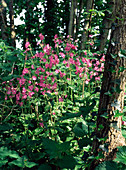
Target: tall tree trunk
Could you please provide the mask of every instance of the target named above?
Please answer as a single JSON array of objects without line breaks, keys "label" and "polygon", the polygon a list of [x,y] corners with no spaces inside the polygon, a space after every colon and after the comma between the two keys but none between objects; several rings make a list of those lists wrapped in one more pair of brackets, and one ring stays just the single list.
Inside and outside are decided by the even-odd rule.
[{"label": "tall tree trunk", "polygon": [[[112,31],[111,36],[111,38],[106,56],[105,64],[105,68],[103,76],[103,81],[101,90],[99,108],[96,125],[96,135],[97,139],[95,141],[94,139],[93,147],[93,151],[95,156],[99,154],[98,153],[102,145],[102,148],[105,148],[105,143],[108,144],[108,153],[104,151],[105,155],[105,159],[103,160],[113,160],[116,153],[116,150],[117,146],[121,146],[125,145],[125,139],[122,135],[121,130],[122,118],[121,116],[117,117],[113,116],[118,109],[121,114],[123,112],[124,100],[125,85],[126,77],[126,70],[122,68],[126,68],[126,60],[124,57],[120,57],[120,52],[121,48],[122,50],[126,49],[126,17],[125,19],[126,12],[125,14],[126,8],[126,0],[120,0],[122,1],[115,0],[115,8],[117,15],[116,14],[116,19],[114,23],[115,27]],[[94,161],[91,165],[90,170],[94,170],[95,167],[98,161]],[[104,142],[105,141],[99,141],[97,140],[101,138],[105,138],[108,139]],[[109,118],[104,118],[105,114]]]},{"label": "tall tree trunk", "polygon": [[84,5],[84,0],[80,0],[79,9],[77,19],[76,30],[75,39],[77,39],[80,26],[80,19],[81,15]]},{"label": "tall tree trunk", "polygon": [[66,39],[68,34],[69,20],[69,15],[68,17],[69,13],[69,0],[64,0],[64,8],[65,10],[63,16],[63,28],[65,23],[64,34],[65,32],[65,35]]},{"label": "tall tree trunk", "polygon": [[[103,20],[103,25],[100,35],[100,44],[98,48],[99,51],[103,51],[104,50],[108,35],[109,31],[110,29],[111,31],[113,20],[115,20],[115,18],[117,10],[115,10],[115,5],[113,0],[109,0],[111,1],[108,1],[107,8],[109,9],[109,13],[108,11],[105,12],[105,16]],[[116,8],[118,8],[117,6]]]},{"label": "tall tree trunk", "polygon": [[10,21],[10,25],[11,35],[11,44],[15,49],[16,45],[16,36],[14,22],[14,15],[13,4],[13,0],[10,0],[9,5]]},{"label": "tall tree trunk", "polygon": [[73,38],[75,39],[76,34],[77,30],[77,0],[74,0],[74,18],[73,25],[74,23],[73,28]]},{"label": "tall tree trunk", "polygon": [[[88,14],[84,22],[84,26],[82,35],[81,40],[81,50],[84,50],[85,48],[85,43],[87,40],[88,35],[87,37],[88,31],[86,30],[88,30],[91,24],[90,21],[91,23],[91,14],[92,13]],[[86,12],[89,13],[89,10],[93,8],[93,6],[94,0],[87,0]]]},{"label": "tall tree trunk", "polygon": [[68,34],[73,37],[73,32],[74,18],[74,9],[75,11],[74,6],[74,0],[71,0],[71,4],[70,15],[69,25],[68,30]]},{"label": "tall tree trunk", "polygon": [[1,25],[1,29],[2,39],[7,41],[8,37],[7,32],[7,26],[6,13],[6,9],[7,5],[6,1],[2,0],[0,0],[0,5],[1,3],[0,8],[0,15],[1,23],[0,21]]}]

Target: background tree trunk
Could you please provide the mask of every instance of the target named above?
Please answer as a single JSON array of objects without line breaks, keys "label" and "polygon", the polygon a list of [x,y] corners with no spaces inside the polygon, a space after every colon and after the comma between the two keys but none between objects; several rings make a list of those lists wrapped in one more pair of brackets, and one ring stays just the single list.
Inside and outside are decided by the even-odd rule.
[{"label": "background tree trunk", "polygon": [[[93,148],[93,152],[95,152],[95,157],[97,154],[101,147],[101,145],[103,149],[105,147],[105,143],[108,144],[108,154],[106,151],[105,155],[105,159],[103,160],[110,160],[114,159],[114,158],[116,151],[117,146],[121,146],[125,145],[125,138],[122,136],[121,131],[122,120],[121,116],[119,117],[114,117],[114,112],[118,110],[121,114],[123,112],[124,102],[125,83],[126,79],[125,74],[126,76],[126,70],[122,69],[126,67],[126,60],[124,57],[120,57],[120,52],[121,48],[122,50],[126,49],[126,21],[125,17],[126,5],[126,0],[121,0],[120,2],[116,0],[114,6],[115,4],[116,15],[116,19],[114,23],[115,27],[112,31],[109,45],[108,50],[106,55],[105,68],[103,76],[103,81],[101,90],[99,108],[96,126],[96,134],[97,138],[95,141],[94,139]],[[97,161],[92,163],[90,170],[93,170]],[[105,138],[106,136],[107,140],[105,141],[100,142],[97,140],[101,138]],[[101,116],[105,115],[109,117],[108,118],[104,118]]]},{"label": "background tree trunk", "polygon": [[11,45],[16,48],[16,36],[14,22],[14,15],[13,4],[13,0],[10,0],[9,5],[10,19],[10,23],[11,37]]},{"label": "background tree trunk", "polygon": [[[88,31],[87,31],[89,28],[91,20],[91,13],[89,14],[87,14],[87,16],[84,22],[84,26],[82,35],[81,40],[81,50],[84,50],[85,48],[85,42],[87,42],[88,35],[87,37],[87,35]],[[93,6],[94,0],[89,0],[87,1],[86,12],[89,13],[89,10],[93,8]]]},{"label": "background tree trunk", "polygon": [[7,24],[6,13],[6,9],[7,5],[6,1],[2,0],[0,0],[0,18],[1,22],[0,20],[1,28],[1,33],[2,39],[7,41],[8,37],[7,32]]},{"label": "background tree trunk", "polygon": [[75,11],[74,6],[74,0],[71,0],[71,4],[70,15],[69,25],[68,30],[68,34],[73,37],[73,32],[74,18],[74,9]]}]

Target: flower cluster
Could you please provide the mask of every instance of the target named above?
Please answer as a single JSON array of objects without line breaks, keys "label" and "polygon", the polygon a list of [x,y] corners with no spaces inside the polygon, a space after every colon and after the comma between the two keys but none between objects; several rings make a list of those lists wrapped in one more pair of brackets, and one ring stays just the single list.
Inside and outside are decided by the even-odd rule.
[{"label": "flower cluster", "polygon": [[[30,100],[30,99],[39,95],[43,95],[43,96],[47,93],[51,94],[54,93],[55,95],[59,95],[59,102],[63,102],[65,98],[67,98],[67,87],[71,81],[72,82],[75,77],[79,80],[83,80],[87,85],[93,78],[97,81],[100,81],[100,76],[99,72],[102,72],[104,68],[104,60],[105,62],[104,56],[104,54],[100,60],[99,61],[96,57],[96,53],[93,54],[94,59],[89,59],[88,52],[84,50],[84,56],[82,57],[78,56],[77,53],[77,41],[73,42],[73,39],[68,36],[68,39],[65,41],[59,39],[57,35],[55,35],[54,40],[55,46],[55,50],[53,50],[51,46],[49,44],[45,44],[43,43],[44,39],[44,37],[41,33],[39,36],[42,43],[38,43],[42,48],[41,52],[37,52],[35,55],[31,56],[29,46],[30,46],[29,42],[26,42],[25,46],[26,48],[25,55],[30,55],[30,57],[26,60],[25,67],[24,69],[23,67],[22,73],[18,78],[10,80],[9,85],[7,82],[3,82],[6,86],[4,87],[5,93],[5,100],[9,99],[7,98],[12,98],[16,99],[16,103],[22,106],[24,102],[25,101]],[[65,88],[66,92],[64,94],[60,94],[59,93],[60,89],[64,88],[62,87],[65,86]],[[79,82],[76,86],[80,86]],[[17,82],[17,85],[15,85],[15,82]]]}]

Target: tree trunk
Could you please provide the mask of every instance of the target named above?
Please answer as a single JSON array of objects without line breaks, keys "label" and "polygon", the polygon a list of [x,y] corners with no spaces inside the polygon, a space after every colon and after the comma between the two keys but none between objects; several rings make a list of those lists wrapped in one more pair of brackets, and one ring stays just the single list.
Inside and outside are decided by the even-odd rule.
[{"label": "tree trunk", "polygon": [[[92,24],[90,23],[91,21],[91,14],[92,13],[88,14],[84,22],[84,26],[82,35],[81,40],[81,50],[84,50],[85,48],[85,42],[87,42],[87,38],[88,36],[87,35],[88,31],[86,31],[90,28],[88,27]],[[93,6],[94,0],[89,0],[87,1],[86,12],[89,13],[89,10],[93,8]]]},{"label": "tree trunk", "polygon": [[13,0],[10,0],[9,5],[10,19],[10,23],[11,37],[11,44],[15,49],[16,45],[16,36],[14,22],[14,15],[13,4]]},{"label": "tree trunk", "polygon": [[74,6],[74,0],[71,0],[71,5],[70,14],[70,18],[68,30],[68,34],[71,36],[73,36],[73,32],[74,18],[74,9],[75,11]]},{"label": "tree trunk", "polygon": [[[120,52],[121,48],[122,50],[126,49],[126,17],[125,19],[126,12],[125,14],[126,8],[126,0],[120,0],[122,1],[115,0],[115,9],[117,14],[116,19],[114,23],[115,27],[112,31],[109,45],[106,56],[105,65],[105,70],[104,70],[102,86],[101,90],[99,108],[96,125],[96,140],[94,140],[93,145],[93,151],[95,156],[98,155],[99,150],[105,150],[105,144],[109,145],[108,146],[108,152],[104,152],[105,154],[105,159],[103,160],[113,160],[115,156],[117,146],[121,146],[125,145],[125,138],[123,137],[121,132],[122,118],[121,116],[117,117],[114,117],[114,115],[117,110],[121,113],[123,112],[124,102],[125,83],[126,79],[125,74],[126,76],[126,70],[124,69],[126,66],[126,59],[125,57],[121,57]],[[94,161],[91,165],[90,170],[94,170],[96,165],[99,161]],[[104,138],[108,139],[104,142],[105,141],[99,141],[100,138]],[[107,118],[102,117],[107,115]]]},{"label": "tree trunk", "polygon": [[2,0],[0,0],[0,5],[1,3],[0,8],[0,15],[1,23],[0,21],[1,25],[1,31],[2,39],[7,41],[8,37],[7,32],[7,28],[6,15],[6,9],[7,5],[6,1]]},{"label": "tree trunk", "polygon": [[79,10],[77,18],[76,30],[75,39],[79,38],[78,37],[78,34],[80,26],[80,19],[82,11],[84,7],[84,0],[80,0],[79,9]]},{"label": "tree trunk", "polygon": [[114,1],[112,0],[111,0],[109,2],[108,0],[107,8],[109,11],[110,12],[106,11],[105,14],[105,16],[103,20],[103,25],[100,35],[100,44],[98,48],[99,51],[104,51],[104,50],[106,43],[109,31],[110,30],[112,29],[112,24],[114,19],[115,21],[115,17],[116,15],[117,9],[114,9],[119,7],[115,7]]}]

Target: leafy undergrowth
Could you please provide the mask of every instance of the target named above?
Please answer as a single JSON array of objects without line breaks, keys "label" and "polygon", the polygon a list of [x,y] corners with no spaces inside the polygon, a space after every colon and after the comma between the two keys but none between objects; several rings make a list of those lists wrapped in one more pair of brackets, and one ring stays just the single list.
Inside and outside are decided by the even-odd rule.
[{"label": "leafy undergrowth", "polygon": [[[55,49],[43,42],[44,37],[41,33],[39,36],[41,40],[38,44],[40,47],[40,51],[36,53],[33,52],[28,41],[26,44],[26,51],[23,53],[19,51],[12,49],[1,42],[0,47],[1,51],[0,52],[0,71],[1,75],[0,82],[0,109],[1,113],[0,120],[0,167],[3,169],[19,169],[19,167],[23,169],[52,169],[56,170],[63,169],[85,169],[88,165],[92,142],[95,135],[94,131],[98,108],[101,80],[104,67],[104,55],[102,56],[98,53],[92,53],[86,50],[83,52],[83,56],[80,57],[77,49],[77,41],[73,42],[72,38],[68,37],[68,39],[63,41],[56,36],[54,37]],[[110,162],[108,163],[98,165],[100,166],[109,166]],[[116,161],[122,162],[118,155]],[[124,150],[119,150],[122,154]],[[123,164],[117,164],[121,166]]]}]

